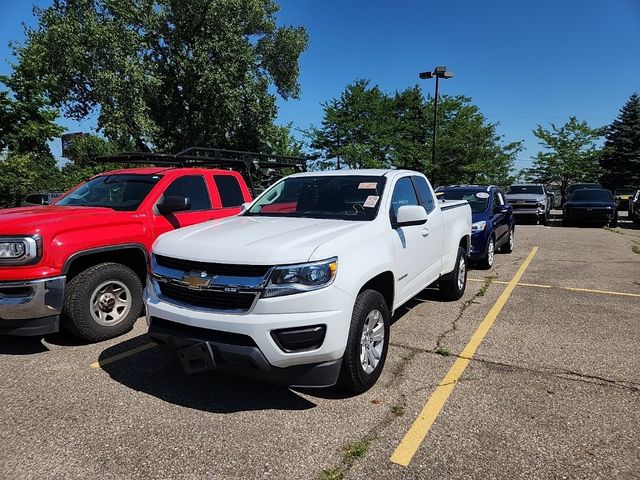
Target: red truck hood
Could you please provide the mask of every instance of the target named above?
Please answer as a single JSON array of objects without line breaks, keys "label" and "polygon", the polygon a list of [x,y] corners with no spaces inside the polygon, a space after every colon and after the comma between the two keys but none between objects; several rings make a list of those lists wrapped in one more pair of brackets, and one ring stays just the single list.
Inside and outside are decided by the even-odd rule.
[{"label": "red truck hood", "polygon": [[102,217],[119,213],[110,208],[94,207],[50,206],[35,206],[31,207],[23,207],[8,209],[0,209],[0,235],[25,234],[32,234],[41,232],[51,225],[75,221],[83,218],[94,219],[98,216]]}]

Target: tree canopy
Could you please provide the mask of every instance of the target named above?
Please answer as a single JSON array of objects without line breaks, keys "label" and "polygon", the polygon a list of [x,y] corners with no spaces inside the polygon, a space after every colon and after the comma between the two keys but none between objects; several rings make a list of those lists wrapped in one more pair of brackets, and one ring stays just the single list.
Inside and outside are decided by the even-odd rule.
[{"label": "tree canopy", "polygon": [[508,183],[515,156],[522,147],[521,142],[505,143],[502,136],[497,134],[497,124],[489,123],[469,97],[461,96],[442,96],[439,103],[438,120],[439,124],[435,166],[431,162],[431,137],[433,130],[433,117],[434,101],[432,97],[425,98],[417,86],[389,95],[366,80],[358,80],[346,87],[339,98],[332,99],[324,103],[324,116],[320,127],[311,128],[307,133],[311,148],[316,152],[318,168],[329,168],[340,164],[352,168],[406,168],[424,172],[439,184],[454,183]]},{"label": "tree canopy", "polygon": [[49,8],[35,10],[38,20],[37,28],[27,28],[25,45],[13,45],[18,61],[13,73],[14,83],[44,96],[67,116],[78,120],[96,116],[98,130],[118,145],[132,144],[143,150],[175,151],[193,145],[226,148],[260,149],[276,115],[275,92],[283,98],[298,97],[299,57],[306,48],[308,40],[304,27],[277,27],[275,15],[279,6],[272,0],[237,1],[233,0],[192,0],[181,2],[165,0],[55,0]]},{"label": "tree canopy", "polygon": [[619,115],[605,130],[605,143],[599,162],[603,172],[602,183],[610,189],[622,186],[640,186],[640,96],[635,92],[621,109]]},{"label": "tree canopy", "polygon": [[564,203],[566,190],[569,184],[577,182],[594,182],[599,178],[600,172],[598,161],[599,150],[597,143],[601,135],[601,129],[591,128],[586,121],[580,121],[573,115],[565,124],[559,127],[552,123],[550,129],[546,129],[539,125],[533,132],[543,150],[538,153],[534,160],[532,167],[524,171],[524,176],[529,180],[544,183],[555,183],[559,185]]}]

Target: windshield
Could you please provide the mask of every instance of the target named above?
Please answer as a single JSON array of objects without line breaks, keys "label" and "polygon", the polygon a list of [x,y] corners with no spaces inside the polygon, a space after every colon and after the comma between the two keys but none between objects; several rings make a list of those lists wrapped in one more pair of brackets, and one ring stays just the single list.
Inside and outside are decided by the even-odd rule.
[{"label": "windshield", "polygon": [[571,201],[585,201],[608,202],[612,202],[613,200],[609,191],[604,189],[596,190],[581,189],[576,191],[569,199]]},{"label": "windshield", "polygon": [[489,200],[489,194],[485,191],[459,190],[448,190],[438,192],[438,198],[442,200],[466,200],[470,205],[473,213],[479,213],[483,212],[487,209]]},{"label": "windshield", "polygon": [[542,195],[544,192],[542,186],[536,185],[514,185],[507,188],[507,194],[531,194]]},{"label": "windshield", "polygon": [[347,220],[373,220],[377,213],[386,178],[379,176],[349,176],[335,175],[333,176],[313,176],[291,177],[284,179],[273,186],[264,193],[244,215],[251,216],[271,216],[338,219]]},{"label": "windshield", "polygon": [[161,175],[115,174],[96,177],[72,190],[69,194],[55,203],[58,206],[80,206],[105,207],[120,211],[135,211],[160,179]]}]

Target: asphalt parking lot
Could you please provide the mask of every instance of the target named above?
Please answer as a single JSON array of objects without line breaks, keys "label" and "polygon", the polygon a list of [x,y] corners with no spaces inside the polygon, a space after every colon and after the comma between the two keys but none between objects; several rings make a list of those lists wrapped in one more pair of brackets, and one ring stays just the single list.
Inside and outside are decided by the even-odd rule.
[{"label": "asphalt parking lot", "polygon": [[466,295],[458,302],[444,303],[428,289],[395,315],[387,364],[378,385],[365,394],[348,398],[338,390],[292,390],[235,379],[212,373],[184,377],[175,357],[148,342],[143,319],[125,337],[85,346],[61,334],[41,339],[0,338],[1,418],[0,478],[307,478],[312,479],[469,478],[640,478],[640,255],[631,250],[640,233],[624,221],[615,229],[518,225],[514,254],[498,256],[491,271],[471,270]]}]

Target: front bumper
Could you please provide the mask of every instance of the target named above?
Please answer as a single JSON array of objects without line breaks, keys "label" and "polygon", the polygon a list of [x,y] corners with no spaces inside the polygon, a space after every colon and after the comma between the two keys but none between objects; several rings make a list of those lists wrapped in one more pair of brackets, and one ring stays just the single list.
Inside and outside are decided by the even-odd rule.
[{"label": "front bumper", "polygon": [[[150,328],[149,332],[152,339],[180,351],[197,344],[209,345],[216,359],[216,368],[224,368],[240,374],[274,383],[299,386],[326,386],[335,384],[346,345],[355,299],[333,285],[319,290],[274,298],[260,298],[248,313],[227,313],[180,303],[161,295],[156,281],[150,278],[145,291],[145,300]],[[272,332],[285,329],[309,327],[324,326],[324,336],[318,348],[288,351],[279,346]]]},{"label": "front bumper", "polygon": [[518,216],[529,216],[527,217],[536,216],[541,217],[545,215],[545,210],[538,208],[534,207],[532,208],[514,208],[513,211],[513,215],[517,217]]},{"label": "front bumper", "polygon": [[59,316],[62,309],[66,276],[60,276],[51,278],[23,281],[0,282],[0,334],[19,335],[43,335],[56,332],[59,328]]}]

